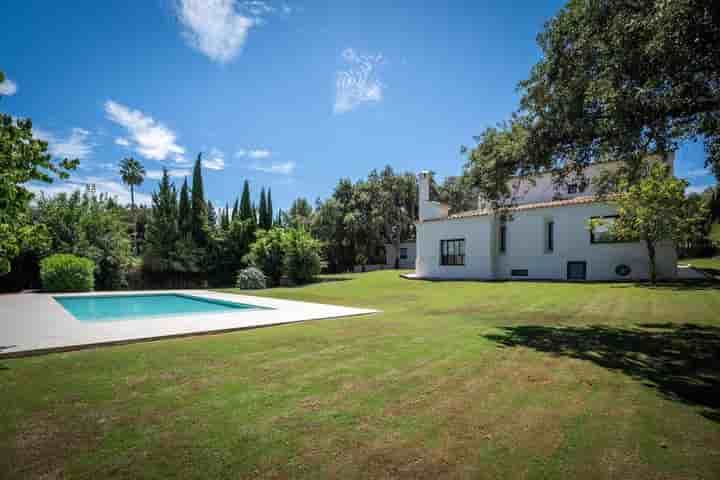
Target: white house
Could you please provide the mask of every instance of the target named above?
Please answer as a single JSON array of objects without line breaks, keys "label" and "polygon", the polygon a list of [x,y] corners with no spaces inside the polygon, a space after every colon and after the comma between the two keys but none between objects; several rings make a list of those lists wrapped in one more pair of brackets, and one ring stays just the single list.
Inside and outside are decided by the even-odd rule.
[{"label": "white house", "polygon": [[414,268],[416,264],[416,243],[413,241],[409,241],[400,243],[398,252],[392,244],[385,244],[386,264],[387,267],[394,268],[396,259],[398,260],[399,268],[406,269]]},{"label": "white house", "polygon": [[[512,180],[517,198],[508,221],[504,221],[494,212],[479,202],[478,209],[449,215],[448,206],[430,199],[430,174],[424,171],[418,175],[419,189],[419,220],[416,224],[417,251],[414,277],[432,279],[532,279],[605,281],[610,280],[645,279],[650,276],[646,246],[640,242],[621,242],[611,237],[606,226],[591,231],[588,220],[602,216],[609,225],[617,210],[611,202],[597,200],[592,181],[588,185],[568,184],[559,190],[552,181],[551,173],[536,176],[534,182]],[[672,242],[662,242],[657,251],[658,278],[674,278],[677,274],[677,255]],[[590,180],[606,168],[613,168],[613,163],[589,166],[584,175]],[[674,155],[666,160],[672,165]]]}]

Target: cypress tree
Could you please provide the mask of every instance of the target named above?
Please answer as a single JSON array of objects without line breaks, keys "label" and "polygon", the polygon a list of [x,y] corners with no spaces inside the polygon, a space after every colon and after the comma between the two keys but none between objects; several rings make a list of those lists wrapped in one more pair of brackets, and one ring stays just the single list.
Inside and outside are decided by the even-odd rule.
[{"label": "cypress tree", "polygon": [[217,225],[217,213],[211,201],[209,199],[207,202],[208,221],[208,225],[210,229],[214,229]]},{"label": "cypress tree", "polygon": [[258,219],[259,227],[263,229],[267,229],[266,222],[267,211],[266,208],[266,196],[264,186],[261,190],[259,203],[258,214]]},{"label": "cypress tree", "polygon": [[267,224],[266,229],[271,229],[273,226],[273,210],[271,193],[271,189],[269,187],[267,191],[266,209],[267,221],[266,219]]},{"label": "cypress tree", "polygon": [[191,233],[191,209],[187,179],[186,177],[181,188],[178,209],[178,224],[180,236],[183,238],[188,238]]},{"label": "cypress tree", "polygon": [[198,245],[205,245],[207,238],[207,231],[208,217],[207,206],[204,197],[201,163],[201,154],[198,154],[194,168],[192,181],[191,204],[191,223],[192,237]]},{"label": "cypress tree", "polygon": [[249,220],[253,218],[253,214],[250,194],[249,183],[246,179],[243,186],[243,191],[241,197],[239,209],[239,216],[241,220]]},{"label": "cypress tree", "polygon": [[232,214],[230,218],[231,221],[236,219],[239,213],[239,198],[236,197],[232,211]]},{"label": "cypress tree", "polygon": [[170,270],[169,259],[178,238],[178,210],[176,190],[174,185],[170,183],[167,169],[163,169],[163,176],[158,187],[158,191],[152,194],[152,214],[146,228],[146,240],[145,255],[152,260],[147,265],[162,270]]},{"label": "cypress tree", "polygon": [[226,201],[226,205],[224,209],[221,214],[221,221],[220,219],[221,228],[226,231],[229,229],[230,220],[229,217],[229,206],[227,202]]}]

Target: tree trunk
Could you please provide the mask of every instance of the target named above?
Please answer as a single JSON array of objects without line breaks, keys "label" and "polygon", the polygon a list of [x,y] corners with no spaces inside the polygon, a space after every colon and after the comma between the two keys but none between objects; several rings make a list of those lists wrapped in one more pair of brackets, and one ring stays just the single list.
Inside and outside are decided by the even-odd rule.
[{"label": "tree trunk", "polygon": [[137,236],[137,221],[134,202],[134,187],[132,183],[130,184],[131,202],[131,210],[133,225],[133,249],[136,256],[140,256],[139,255]]},{"label": "tree trunk", "polygon": [[646,243],[648,252],[649,262],[650,276],[651,284],[655,286],[657,278],[656,263],[656,250],[654,241],[646,240]]}]

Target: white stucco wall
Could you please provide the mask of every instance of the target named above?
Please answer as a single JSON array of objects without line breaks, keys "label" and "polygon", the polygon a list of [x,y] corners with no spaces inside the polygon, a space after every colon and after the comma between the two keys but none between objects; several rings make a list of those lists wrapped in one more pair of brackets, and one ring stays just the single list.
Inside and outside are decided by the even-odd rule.
[{"label": "white stucco wall", "polygon": [[[512,268],[528,270],[528,276],[516,278],[566,280],[567,261],[583,261],[587,263],[587,280],[601,280],[644,279],[650,277],[646,248],[641,242],[623,243],[591,243],[587,220],[594,216],[610,215],[616,212],[612,205],[605,203],[589,204],[528,210],[514,213],[513,220],[507,223],[506,250],[505,254],[498,252],[499,224],[493,216],[426,222],[417,222],[417,250],[416,273],[419,277],[432,278],[464,278],[509,279]],[[440,266],[440,239],[465,238],[466,261],[464,266]],[[674,247],[668,242],[658,248],[657,257],[658,275],[670,279],[676,275],[677,256]],[[546,252],[546,222],[554,221],[554,248],[552,252]],[[621,277],[615,273],[616,265],[626,264],[633,270],[629,276]]]}]

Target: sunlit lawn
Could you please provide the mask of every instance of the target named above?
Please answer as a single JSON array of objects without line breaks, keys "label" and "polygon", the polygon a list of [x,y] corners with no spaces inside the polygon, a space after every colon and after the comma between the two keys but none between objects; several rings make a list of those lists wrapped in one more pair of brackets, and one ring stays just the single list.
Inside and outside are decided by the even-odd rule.
[{"label": "sunlit lawn", "polygon": [[381,314],[36,357],[0,361],[0,477],[163,478],[417,478],[720,478],[720,291],[713,285],[667,285],[655,288],[626,284],[423,282],[400,279],[394,270],[360,275],[300,288],[266,290],[259,295],[383,309]]}]

